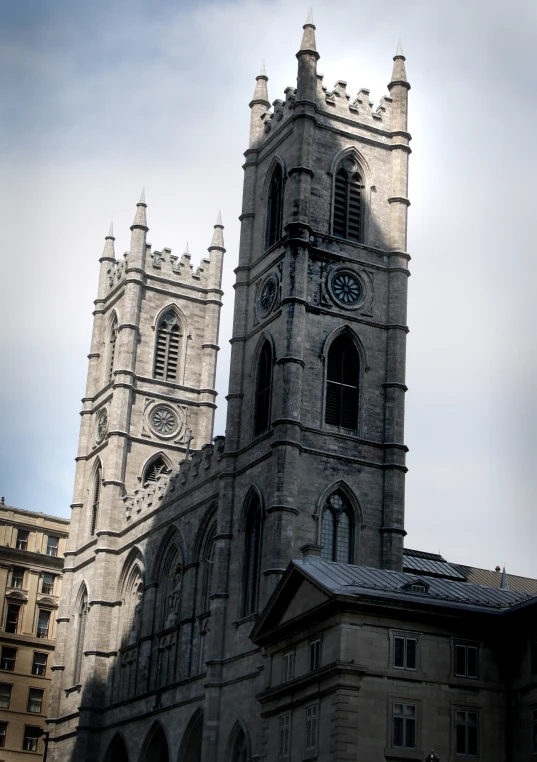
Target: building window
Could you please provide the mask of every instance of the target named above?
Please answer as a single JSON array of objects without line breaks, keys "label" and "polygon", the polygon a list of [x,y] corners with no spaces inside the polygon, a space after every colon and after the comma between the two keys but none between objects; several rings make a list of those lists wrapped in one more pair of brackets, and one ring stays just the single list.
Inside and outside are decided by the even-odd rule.
[{"label": "building window", "polygon": [[325,416],[325,423],[331,425],[348,430],[356,431],[358,420],[359,361],[358,352],[351,338],[343,332],[332,343],[328,351],[327,364],[327,378]]},{"label": "building window", "polygon": [[40,689],[30,688],[29,692],[27,710],[28,712],[37,713],[42,713],[43,695],[44,691]]},{"label": "building window", "polygon": [[307,751],[313,750],[317,747],[318,729],[318,725],[319,705],[313,705],[306,708],[306,740],[305,747]]},{"label": "building window", "polygon": [[37,637],[45,639],[49,637],[49,632],[50,618],[51,612],[43,609],[39,609],[37,631]]},{"label": "building window", "polygon": [[333,235],[345,239],[358,242],[362,241],[362,193],[363,185],[362,178],[359,172],[357,163],[353,157],[347,156],[336,173],[334,192],[333,219]]},{"label": "building window", "polygon": [[532,709],[532,746],[533,754],[537,754],[537,709]]},{"label": "building window", "polygon": [[42,578],[41,589],[41,593],[49,595],[53,595],[55,575],[48,573],[44,573]]},{"label": "building window", "polygon": [[92,494],[92,499],[90,532],[91,536],[94,536],[97,524],[100,499],[100,495],[102,478],[102,469],[99,464],[95,473]]},{"label": "building window", "polygon": [[290,724],[291,718],[290,714],[280,716],[279,721],[279,732],[278,755],[279,758],[283,758],[288,757],[289,753],[290,737]]},{"label": "building window", "polygon": [[15,567],[12,571],[11,578],[11,587],[17,589],[22,589],[24,582],[24,568]]},{"label": "building window", "polygon": [[46,672],[47,663],[48,655],[44,653],[34,652],[33,658],[32,669],[32,674],[39,676],[45,676]]},{"label": "building window", "polygon": [[254,427],[254,433],[256,436],[264,432],[269,428],[272,372],[272,349],[269,341],[265,340],[261,349],[258,362],[256,384]]},{"label": "building window", "polygon": [[217,525],[214,523],[207,535],[202,556],[203,562],[202,592],[201,599],[201,611],[204,612],[208,611],[210,607],[210,596],[212,592],[213,574],[215,561],[216,537],[216,533]]},{"label": "building window", "polygon": [[261,508],[258,495],[254,494],[250,499],[245,522],[245,543],[243,595],[243,617],[256,612],[258,601],[261,542]]},{"label": "building window", "polygon": [[18,529],[17,534],[16,545],[16,549],[21,550],[27,550],[29,534],[29,531],[25,530]]},{"label": "building window", "polygon": [[177,381],[181,333],[178,319],[174,311],[168,311],[161,319],[158,324],[156,334],[156,343],[154,367],[154,377],[168,381]]},{"label": "building window", "polygon": [[404,636],[394,636],[393,641],[393,666],[396,668],[401,669],[416,670],[417,640],[418,639]]},{"label": "building window", "polygon": [[457,643],[454,647],[455,651],[455,675],[459,677],[472,678],[474,679],[478,677],[478,646]]},{"label": "building window", "polygon": [[294,664],[295,654],[293,650],[285,652],[283,655],[282,676],[282,681],[285,682],[292,680],[294,677]]},{"label": "building window", "polygon": [[0,709],[9,709],[11,696],[12,685],[3,683],[0,683]]},{"label": "building window", "polygon": [[113,381],[113,375],[115,356],[118,329],[117,318],[114,314],[114,318],[110,329],[109,348],[108,378],[108,382]]},{"label": "building window", "polygon": [[321,638],[317,638],[309,642],[309,668],[311,672],[321,667]]},{"label": "building window", "polygon": [[267,216],[267,248],[271,246],[282,237],[283,198],[283,175],[281,165],[278,163],[275,167],[271,178],[269,190]]},{"label": "building window", "polygon": [[7,612],[6,616],[5,631],[8,633],[15,633],[17,632],[19,616],[21,606],[17,604],[8,604]]},{"label": "building window", "polygon": [[33,726],[24,726],[24,732],[22,749],[26,751],[37,751],[38,741],[39,737],[43,734],[41,728]]},{"label": "building window", "polygon": [[75,652],[75,659],[73,675],[74,684],[79,684],[81,675],[83,654],[87,614],[87,590],[84,589],[80,600],[78,614],[77,628]]},{"label": "building window", "polygon": [[456,754],[471,756],[478,756],[478,713],[474,711],[455,710],[455,740]]},{"label": "building window", "polygon": [[58,555],[58,548],[59,538],[51,536],[47,536],[47,541],[46,556],[57,557]]},{"label": "building window", "polygon": [[345,563],[353,563],[353,535],[354,523],[352,519],[352,511],[345,498],[341,493],[337,492],[329,497],[322,511],[321,526],[321,557],[328,561],[335,561]]},{"label": "building window", "polygon": [[12,671],[14,670],[17,650],[13,648],[6,647],[2,647],[0,662],[0,669],[5,670]]},{"label": "building window", "polygon": [[392,713],[392,748],[416,748],[416,706],[412,704],[394,703]]},{"label": "building window", "polygon": [[162,456],[159,456],[151,461],[146,468],[144,474],[142,481],[144,486],[152,482],[156,482],[159,475],[168,473],[169,468],[167,463]]},{"label": "building window", "polygon": [[0,748],[5,748],[6,742],[7,727],[7,723],[5,722],[0,722]]}]

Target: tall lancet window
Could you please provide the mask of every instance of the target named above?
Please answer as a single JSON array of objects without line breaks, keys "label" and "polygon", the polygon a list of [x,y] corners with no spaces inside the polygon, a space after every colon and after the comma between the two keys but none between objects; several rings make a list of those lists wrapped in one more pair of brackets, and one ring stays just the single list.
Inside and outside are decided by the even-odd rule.
[{"label": "tall lancet window", "polygon": [[109,342],[108,363],[108,382],[113,381],[113,376],[115,357],[117,337],[118,327],[117,321],[117,317],[115,315],[111,325],[110,332]]},{"label": "tall lancet window", "polygon": [[91,495],[91,512],[90,533],[92,537],[94,535],[97,527],[102,481],[102,469],[99,464],[95,473],[94,478],[93,487]]},{"label": "tall lancet window", "polygon": [[202,558],[203,567],[202,574],[201,612],[203,613],[209,610],[210,606],[210,597],[213,590],[214,568],[215,563],[216,533],[217,526],[214,522],[208,533],[203,547]]},{"label": "tall lancet window", "polygon": [[245,527],[245,540],[243,574],[243,617],[256,611],[258,602],[261,544],[261,508],[258,495],[254,494],[250,499],[246,514]]},{"label": "tall lancet window", "polygon": [[357,427],[358,411],[359,373],[359,357],[358,352],[351,338],[345,334],[340,334],[333,342],[329,348],[327,362],[327,379],[325,413],[325,423],[349,430],[355,431]]},{"label": "tall lancet window", "polygon": [[266,234],[267,244],[267,248],[271,246],[282,237],[283,196],[283,175],[281,166],[278,162],[273,171],[269,188],[267,216],[267,229]]},{"label": "tall lancet window", "polygon": [[272,374],[272,349],[269,341],[265,340],[260,351],[257,369],[255,400],[254,425],[254,435],[258,435],[266,431],[269,426],[270,409]]},{"label": "tall lancet window", "polygon": [[353,563],[353,541],[354,529],[351,509],[345,497],[339,491],[329,497],[322,511],[321,526],[321,557],[326,560],[347,563]]},{"label": "tall lancet window", "polygon": [[154,377],[168,381],[178,381],[178,370],[181,334],[179,322],[175,312],[169,311],[159,321],[157,328],[154,370]]},{"label": "tall lancet window", "polygon": [[362,197],[363,184],[356,160],[351,156],[346,156],[336,173],[334,192],[333,217],[333,235],[339,237],[358,242],[362,241],[363,228]]},{"label": "tall lancet window", "polygon": [[87,613],[88,604],[87,595],[85,588],[80,598],[76,617],[76,628],[75,657],[73,679],[76,686],[80,681],[83,655]]}]

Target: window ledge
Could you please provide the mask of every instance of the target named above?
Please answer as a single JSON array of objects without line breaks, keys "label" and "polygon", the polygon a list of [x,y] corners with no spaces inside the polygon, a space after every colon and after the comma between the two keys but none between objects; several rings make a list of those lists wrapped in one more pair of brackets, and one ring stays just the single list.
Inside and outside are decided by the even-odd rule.
[{"label": "window ledge", "polygon": [[384,755],[387,760],[417,760],[420,762],[424,759],[426,753],[418,749],[390,748],[384,748]]}]

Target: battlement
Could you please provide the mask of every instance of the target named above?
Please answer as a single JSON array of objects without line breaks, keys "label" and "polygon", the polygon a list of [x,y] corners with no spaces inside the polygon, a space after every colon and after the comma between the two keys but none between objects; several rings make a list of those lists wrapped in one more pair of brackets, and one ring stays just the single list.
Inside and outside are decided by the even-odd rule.
[{"label": "battlement", "polygon": [[197,268],[191,261],[191,255],[188,249],[188,244],[185,251],[180,257],[172,254],[172,250],[166,247],[159,251],[151,251],[151,244],[147,244],[146,267],[147,271],[160,271],[162,274],[182,282],[201,285],[206,287],[209,286],[209,278],[211,270],[214,266],[214,259],[210,254],[209,258],[202,258]]},{"label": "battlement", "polygon": [[201,450],[194,451],[190,457],[186,458],[168,473],[159,475],[156,480],[147,486],[137,489],[131,494],[123,498],[127,523],[137,520],[142,515],[171,500],[179,498],[181,494],[217,474],[220,469],[219,462],[224,451],[225,443],[225,436],[216,436],[213,441],[202,446]]}]

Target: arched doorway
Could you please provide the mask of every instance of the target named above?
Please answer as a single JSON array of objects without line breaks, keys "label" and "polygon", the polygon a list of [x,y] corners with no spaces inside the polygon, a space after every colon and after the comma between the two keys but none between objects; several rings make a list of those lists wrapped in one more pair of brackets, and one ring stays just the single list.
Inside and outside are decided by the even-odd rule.
[{"label": "arched doorway", "polygon": [[203,712],[198,710],[191,719],[185,731],[183,742],[181,746],[181,752],[179,758],[179,762],[201,762],[202,739],[203,731]]},{"label": "arched doorway", "polygon": [[156,723],[150,730],[145,741],[141,758],[141,762],[170,762],[170,757],[167,739],[163,729],[161,725]]},{"label": "arched doorway", "polygon": [[123,738],[121,735],[117,734],[113,739],[109,747],[105,757],[105,762],[129,762],[128,752]]}]

